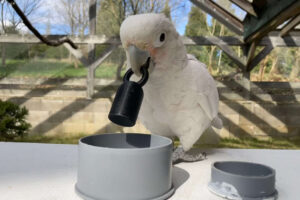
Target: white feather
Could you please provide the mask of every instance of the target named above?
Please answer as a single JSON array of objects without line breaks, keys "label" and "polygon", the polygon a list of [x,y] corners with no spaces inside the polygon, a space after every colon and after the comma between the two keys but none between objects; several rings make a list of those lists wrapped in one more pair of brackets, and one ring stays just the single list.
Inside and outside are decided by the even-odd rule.
[{"label": "white feather", "polygon": [[[150,75],[147,83],[144,87],[144,97],[139,116],[140,121],[153,133],[169,137],[176,136],[178,137],[185,151],[189,150],[207,128],[211,125],[212,121],[218,121],[218,108],[219,100],[218,93],[215,82],[207,70],[204,64],[200,62],[192,55],[187,55],[185,48],[175,29],[168,19],[161,15],[153,14],[149,15],[138,15],[130,18],[130,22],[138,21],[139,26],[145,26],[147,23],[147,30],[154,32],[144,32],[142,28],[132,25],[128,26],[137,30],[127,30],[127,25],[122,25],[122,43],[128,42],[127,38],[133,38],[140,42],[151,43],[155,34],[167,30],[167,42],[158,50],[162,55],[156,55],[154,62],[156,63]],[[163,21],[169,21],[163,25],[161,25]],[[129,31],[131,36],[126,35]],[[149,41],[146,36],[151,37]],[[138,20],[142,19],[143,23]]]}]

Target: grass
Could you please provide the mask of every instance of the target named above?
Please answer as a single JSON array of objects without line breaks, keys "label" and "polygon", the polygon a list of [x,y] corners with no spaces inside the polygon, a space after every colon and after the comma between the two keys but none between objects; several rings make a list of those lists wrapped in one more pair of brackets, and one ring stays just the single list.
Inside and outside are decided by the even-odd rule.
[{"label": "grass", "polygon": [[[73,78],[87,77],[87,68],[79,64],[77,69],[72,63],[65,61],[41,60],[30,60],[32,61],[24,60],[7,60],[6,67],[0,67],[0,78],[7,77],[12,77],[19,78],[17,77],[28,78],[70,78],[75,77]],[[109,63],[104,63],[98,67],[94,75],[98,78],[115,78],[117,68],[115,64]]]},{"label": "grass", "polygon": [[[294,138],[280,138],[265,140],[254,139],[252,138],[246,139],[242,139],[226,138],[220,139],[219,144],[198,144],[193,147],[198,148],[228,148],[251,149],[300,149],[300,137],[296,137]],[[82,137],[87,136],[86,134],[81,134],[74,136],[38,136],[40,135],[32,136],[26,136],[22,138],[20,137],[10,140],[10,142],[23,142],[44,143],[67,144],[77,144],[79,139]],[[0,141],[8,141],[8,140],[1,139],[0,137]],[[178,145],[178,141],[176,141],[174,145]]]},{"label": "grass", "polygon": [[8,139],[2,138],[0,136],[0,141],[9,142],[19,142],[38,143],[43,143],[62,144],[78,144],[78,140],[83,137],[88,135],[81,134],[80,135],[72,136],[49,136],[37,135],[31,136],[17,137],[12,139]]}]

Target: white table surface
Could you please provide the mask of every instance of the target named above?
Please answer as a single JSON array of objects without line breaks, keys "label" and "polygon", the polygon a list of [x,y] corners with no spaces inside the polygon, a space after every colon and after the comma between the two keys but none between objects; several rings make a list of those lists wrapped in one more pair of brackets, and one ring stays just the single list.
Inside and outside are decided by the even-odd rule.
[{"label": "white table surface", "polygon": [[[40,144],[28,143],[8,143],[0,142],[0,200],[81,200],[74,192],[74,185],[76,181],[77,163],[77,145]],[[278,191],[280,200],[300,200],[300,150],[247,150],[225,149],[208,150],[208,159],[194,163],[181,163],[176,165],[173,171],[173,182],[177,190],[170,200],[220,200],[221,198],[214,196],[207,188],[207,184],[210,179],[210,169],[211,163],[215,161],[238,160],[262,163],[273,167],[276,171],[276,187]]]}]

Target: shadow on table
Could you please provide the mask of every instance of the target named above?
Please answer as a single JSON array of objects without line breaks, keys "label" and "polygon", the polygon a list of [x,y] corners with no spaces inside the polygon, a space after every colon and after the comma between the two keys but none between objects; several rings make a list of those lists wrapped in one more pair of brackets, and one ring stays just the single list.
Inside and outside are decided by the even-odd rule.
[{"label": "shadow on table", "polygon": [[173,180],[172,180],[175,190],[176,190],[187,181],[190,176],[190,174],[185,170],[181,168],[175,166],[174,165],[172,174]]}]

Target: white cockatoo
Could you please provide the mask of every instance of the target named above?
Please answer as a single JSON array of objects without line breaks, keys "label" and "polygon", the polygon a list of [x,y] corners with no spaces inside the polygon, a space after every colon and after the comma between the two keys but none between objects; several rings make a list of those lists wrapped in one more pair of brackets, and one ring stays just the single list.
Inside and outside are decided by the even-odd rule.
[{"label": "white cockatoo", "polygon": [[187,54],[184,44],[171,21],[162,14],[142,14],[130,16],[123,21],[120,30],[121,41],[126,53],[128,67],[131,67],[138,80],[141,75],[140,68],[147,60],[150,56],[149,77],[148,81],[143,88],[144,92],[144,98],[139,115],[139,119],[146,128],[152,133],[164,136],[171,137],[178,136],[181,146],[175,150],[176,159],[188,161],[196,161],[202,159],[203,156],[191,156],[186,153],[200,137],[205,130],[211,126],[218,128],[222,128],[222,122],[218,115],[218,111],[219,97],[215,82],[207,70],[205,65],[197,60],[194,56]]}]

